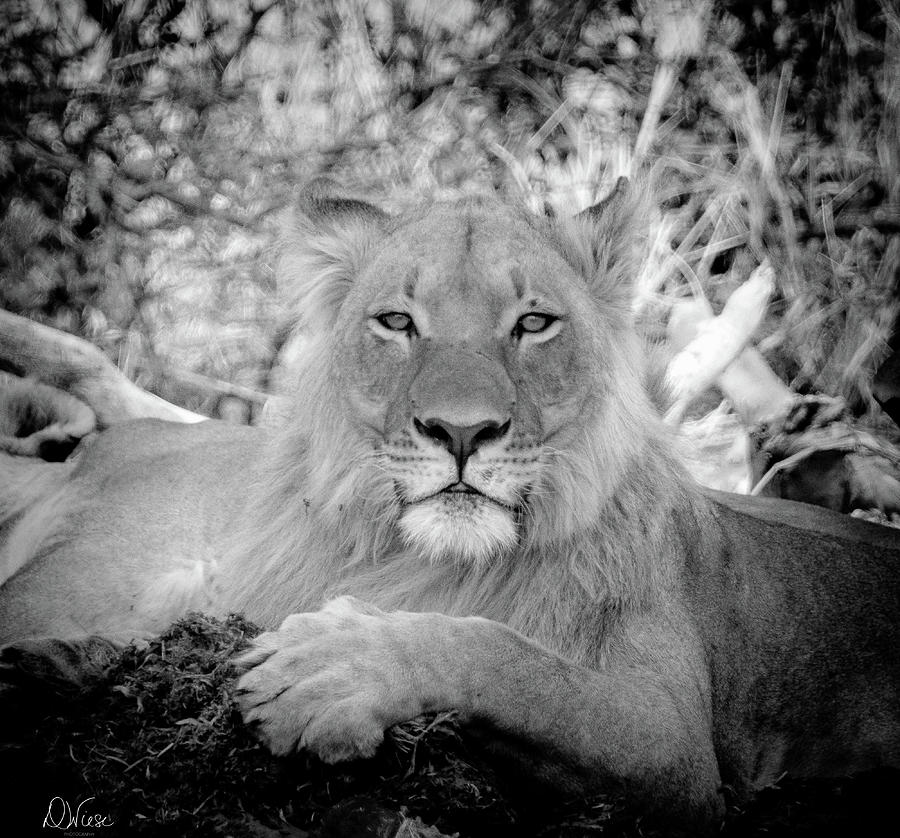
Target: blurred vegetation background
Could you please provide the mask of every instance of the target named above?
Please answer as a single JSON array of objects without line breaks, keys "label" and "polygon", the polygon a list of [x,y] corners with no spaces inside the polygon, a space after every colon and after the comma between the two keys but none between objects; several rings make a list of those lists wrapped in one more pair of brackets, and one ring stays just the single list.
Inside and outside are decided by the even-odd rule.
[{"label": "blurred vegetation background", "polygon": [[766,257],[774,268],[775,291],[756,336],[757,347],[782,380],[799,393],[826,393],[845,398],[857,415],[873,413],[872,376],[885,355],[898,309],[896,285],[900,260],[900,15],[893,0],[587,0],[495,0],[7,0],[0,9],[0,306],[92,340],[140,385],[192,409],[242,422],[257,416],[290,323],[275,287],[271,256],[280,211],[305,181],[331,174],[352,192],[394,210],[423,199],[494,189],[561,214],[572,214],[604,196],[619,176],[647,172],[659,195],[634,308],[651,333],[664,330],[672,306],[687,298],[706,298],[714,312]]}]

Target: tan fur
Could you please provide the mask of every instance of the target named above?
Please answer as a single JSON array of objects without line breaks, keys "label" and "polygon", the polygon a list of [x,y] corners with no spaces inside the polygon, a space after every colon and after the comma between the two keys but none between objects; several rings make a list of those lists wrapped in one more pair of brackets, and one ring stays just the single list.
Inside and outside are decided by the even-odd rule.
[{"label": "tan fur", "polygon": [[[44,466],[16,461],[13,489],[0,482],[0,558],[12,574],[0,593],[0,640],[9,643],[37,636],[126,638],[156,632],[189,607],[220,614],[239,609],[271,629],[245,660],[241,705],[276,753],[305,747],[331,760],[373,753],[387,726],[427,710],[455,707],[508,741],[525,741],[550,769],[589,786],[616,782],[672,818],[708,822],[720,811],[722,782],[743,791],[773,780],[784,770],[806,775],[899,761],[897,668],[889,663],[898,641],[898,540],[895,533],[800,505],[703,495],[685,476],[642,387],[644,375],[628,309],[638,223],[631,200],[619,193],[604,207],[567,222],[548,221],[485,199],[431,207],[393,219],[367,205],[313,195],[298,209],[282,250],[281,268],[307,339],[303,357],[286,383],[290,406],[268,430],[137,421],[104,432],[52,476],[58,495],[39,490],[18,501],[25,473],[46,488]],[[411,316],[414,333],[387,326],[379,316],[398,312]],[[534,332],[520,330],[521,318],[535,312],[554,315]]]}]

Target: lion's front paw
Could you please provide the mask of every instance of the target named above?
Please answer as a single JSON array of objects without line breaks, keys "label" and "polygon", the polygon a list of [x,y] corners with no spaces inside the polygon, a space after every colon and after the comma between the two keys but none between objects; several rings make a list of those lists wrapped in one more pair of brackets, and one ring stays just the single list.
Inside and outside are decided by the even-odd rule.
[{"label": "lion's front paw", "polygon": [[236,661],[248,671],[239,679],[237,699],[246,722],[255,724],[261,738],[276,755],[284,755],[305,748],[328,762],[372,756],[383,739],[385,728],[413,717],[427,709],[409,667],[409,619],[425,615],[381,612],[349,596],[329,602],[321,611],[290,615],[278,630],[258,636],[252,649]]}]

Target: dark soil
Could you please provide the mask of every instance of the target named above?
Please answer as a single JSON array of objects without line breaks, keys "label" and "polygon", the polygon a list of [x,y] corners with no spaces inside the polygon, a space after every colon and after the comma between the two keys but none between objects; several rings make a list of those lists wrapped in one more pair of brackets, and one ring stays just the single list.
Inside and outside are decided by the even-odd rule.
[{"label": "dark soil", "polygon": [[[14,702],[6,696],[6,727],[0,761],[8,796],[0,812],[3,835],[132,836],[317,836],[321,838],[480,836],[523,836],[527,838],[659,835],[613,796],[557,802],[530,795],[526,804],[469,746],[449,713],[418,719],[391,730],[380,753],[373,760],[331,767],[309,757],[276,760],[258,745],[233,706],[234,673],[229,660],[258,630],[238,616],[222,622],[194,615],[178,623],[146,648],[127,648],[95,685],[76,691],[56,683],[35,692],[36,685],[18,688]],[[729,836],[888,835],[900,773],[887,771],[856,778],[809,783],[789,782],[763,792],[748,807],[731,806],[722,833]],[[74,814],[83,800],[77,827],[52,829],[42,826],[69,823],[66,803]],[[96,826],[104,818],[113,825]]]}]

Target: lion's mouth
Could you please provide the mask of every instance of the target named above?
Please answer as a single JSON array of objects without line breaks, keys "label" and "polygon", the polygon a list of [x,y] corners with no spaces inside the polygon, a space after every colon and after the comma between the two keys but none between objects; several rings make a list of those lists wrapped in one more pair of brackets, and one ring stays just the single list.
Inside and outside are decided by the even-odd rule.
[{"label": "lion's mouth", "polygon": [[456,483],[441,490],[438,494],[461,494],[484,495],[473,487],[461,481]]},{"label": "lion's mouth", "polygon": [[513,507],[496,498],[489,495],[462,481],[458,481],[428,495],[411,500],[411,504],[418,504],[433,500],[442,501],[453,506],[464,507],[470,505],[477,505],[481,503],[492,504],[509,511],[514,511]]}]

